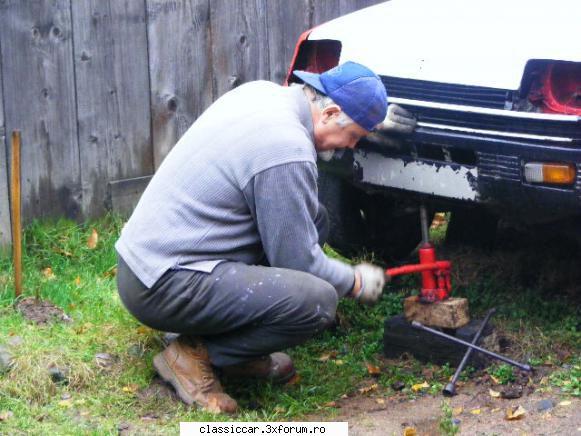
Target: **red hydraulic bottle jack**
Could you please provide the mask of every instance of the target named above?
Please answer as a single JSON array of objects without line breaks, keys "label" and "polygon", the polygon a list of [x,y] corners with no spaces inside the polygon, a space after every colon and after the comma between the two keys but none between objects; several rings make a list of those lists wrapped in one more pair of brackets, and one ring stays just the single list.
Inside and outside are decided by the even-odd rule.
[{"label": "red hydraulic bottle jack", "polygon": [[431,303],[444,300],[450,296],[451,290],[451,262],[446,260],[436,260],[436,254],[434,246],[429,241],[428,225],[426,208],[423,204],[420,209],[420,215],[422,235],[422,242],[419,251],[419,264],[404,265],[399,267],[390,268],[385,271],[385,274],[390,277],[416,273],[421,273],[422,281],[422,287],[420,293],[420,301]]}]

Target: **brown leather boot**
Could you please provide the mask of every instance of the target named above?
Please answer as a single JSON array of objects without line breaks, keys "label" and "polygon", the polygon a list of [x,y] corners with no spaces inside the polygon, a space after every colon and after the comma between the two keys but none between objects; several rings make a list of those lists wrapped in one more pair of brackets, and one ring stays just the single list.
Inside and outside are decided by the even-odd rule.
[{"label": "brown leather boot", "polygon": [[223,373],[228,376],[241,377],[255,377],[267,379],[274,383],[283,384],[290,380],[296,373],[292,360],[287,354],[281,352],[277,352],[264,357],[236,365],[224,367],[222,369]]},{"label": "brown leather boot", "polygon": [[207,351],[201,342],[195,342],[181,336],[169,344],[165,350],[154,357],[153,363],[156,370],[163,380],[171,384],[175,389],[180,399],[189,405],[195,403],[207,410],[216,413],[234,413],[238,411],[238,406],[235,400],[225,393],[212,368]]}]

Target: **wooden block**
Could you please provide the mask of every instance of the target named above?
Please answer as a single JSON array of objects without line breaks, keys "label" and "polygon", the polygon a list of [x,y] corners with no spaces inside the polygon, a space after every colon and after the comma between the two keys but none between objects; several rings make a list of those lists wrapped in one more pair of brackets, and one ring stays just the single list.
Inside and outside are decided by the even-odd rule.
[{"label": "wooden block", "polygon": [[[439,364],[447,363],[455,367],[459,364],[468,348],[427,332],[412,327],[410,322],[405,319],[404,315],[398,315],[385,321],[383,342],[384,348],[384,355],[389,358],[399,358],[403,355],[410,354],[419,360]],[[467,342],[472,342],[473,338],[480,327],[483,319],[474,319],[464,326],[456,330],[454,336]],[[485,348],[497,351],[498,341],[495,334],[493,322],[491,320],[483,331],[479,344]],[[468,365],[477,368],[485,367],[491,363],[491,359],[479,352],[472,352]]]},{"label": "wooden block", "polygon": [[425,303],[421,302],[418,296],[412,296],[404,299],[404,315],[408,321],[416,321],[429,326],[444,328],[456,329],[465,325],[470,321],[468,302],[467,298],[450,298],[446,300],[433,303]]}]

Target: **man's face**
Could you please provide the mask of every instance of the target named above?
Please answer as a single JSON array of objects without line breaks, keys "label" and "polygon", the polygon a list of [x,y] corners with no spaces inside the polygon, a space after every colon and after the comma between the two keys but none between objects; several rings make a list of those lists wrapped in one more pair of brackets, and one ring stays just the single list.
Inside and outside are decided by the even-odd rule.
[{"label": "man's face", "polygon": [[337,121],[341,113],[340,108],[334,104],[322,110],[321,115],[314,125],[315,149],[320,152],[335,150],[345,148],[353,148],[362,137],[370,133],[355,123],[351,123],[345,126],[341,126]]}]

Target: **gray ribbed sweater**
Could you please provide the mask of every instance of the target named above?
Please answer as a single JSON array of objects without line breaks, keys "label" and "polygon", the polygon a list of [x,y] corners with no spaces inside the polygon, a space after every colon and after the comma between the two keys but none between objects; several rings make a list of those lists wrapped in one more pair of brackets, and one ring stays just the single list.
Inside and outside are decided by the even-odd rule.
[{"label": "gray ribbed sweater", "polygon": [[336,260],[327,258],[318,244],[318,236],[314,221],[318,209],[316,156],[310,107],[307,99],[300,87],[286,88],[269,82],[259,81],[243,85],[223,96],[198,118],[167,156],[150,182],[116,244],[116,249],[139,279],[148,287],[152,286],[166,270],[202,261],[213,260],[229,260],[255,264],[265,256],[271,266],[294,269],[311,273],[331,283],[342,297],[353,287],[354,275],[351,267]]}]

